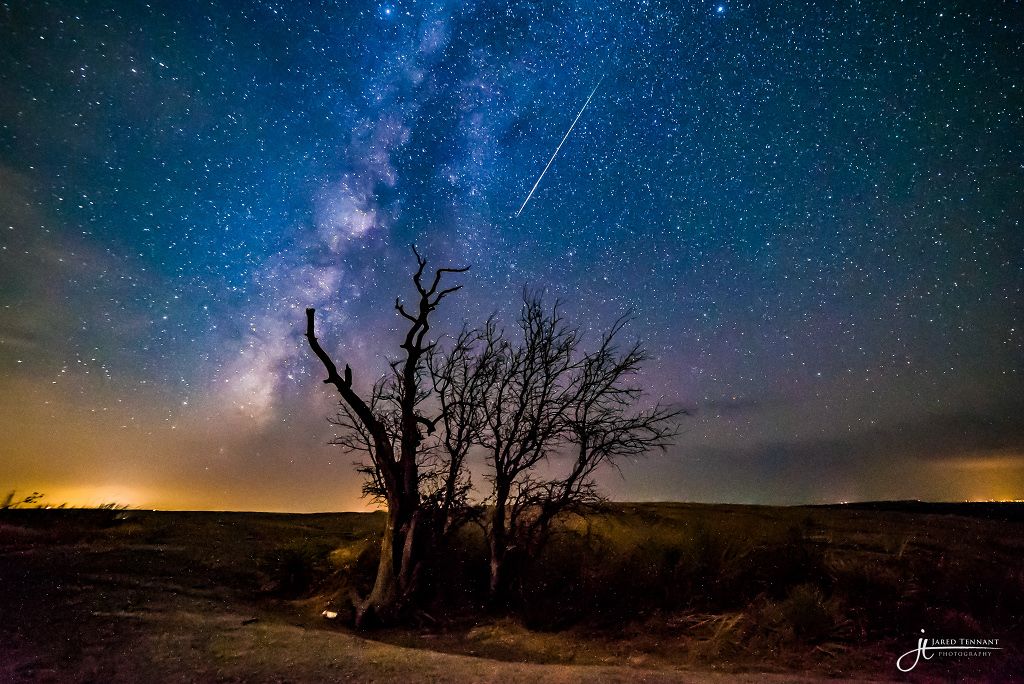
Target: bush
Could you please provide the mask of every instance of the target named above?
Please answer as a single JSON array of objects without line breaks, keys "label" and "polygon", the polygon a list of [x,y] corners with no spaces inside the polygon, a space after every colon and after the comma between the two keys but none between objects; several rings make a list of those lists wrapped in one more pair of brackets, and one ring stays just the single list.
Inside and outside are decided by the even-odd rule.
[{"label": "bush", "polygon": [[303,542],[277,549],[266,553],[260,564],[260,570],[269,577],[269,592],[285,598],[296,598],[310,594],[330,573],[329,555],[331,547],[321,543]]},{"label": "bush", "polygon": [[449,544],[430,549],[419,587],[431,617],[451,618],[465,611],[479,611],[486,603],[489,578],[489,562],[486,541],[480,529],[474,526],[466,526],[459,530]]},{"label": "bush", "polygon": [[628,539],[597,535],[563,534],[523,565],[520,572],[520,611],[527,627],[538,629],[561,629],[580,621],[616,626],[647,617],[654,613],[669,613],[685,609],[714,607],[719,604],[742,602],[751,597],[735,595],[735,586],[722,582],[725,571],[741,554],[722,537],[699,527],[690,538],[647,539],[633,546]]},{"label": "bush", "polygon": [[777,599],[787,596],[794,587],[805,584],[829,585],[830,579],[823,554],[804,539],[798,528],[791,528],[783,541],[765,543],[747,548],[722,569],[718,597],[722,607],[739,607],[761,594]]},{"label": "bush", "polygon": [[[604,597],[601,592],[593,591],[601,581],[597,576],[606,573],[606,569],[592,563],[582,540],[576,536],[564,535],[553,539],[538,557],[522,561],[519,576],[518,609],[527,628],[545,631],[556,631],[570,626],[597,608]],[[584,575],[589,565],[590,578]]]},{"label": "bush", "polygon": [[780,605],[782,616],[795,637],[804,641],[813,642],[822,640],[828,636],[836,625],[833,607],[826,603],[825,595],[818,586],[804,584],[793,587],[786,599]]},{"label": "bush", "polygon": [[810,584],[801,584],[791,588],[784,599],[776,601],[765,598],[754,612],[756,631],[753,640],[774,649],[782,645],[797,643],[804,645],[819,643],[831,637],[844,619],[837,599],[828,599],[820,587]]}]

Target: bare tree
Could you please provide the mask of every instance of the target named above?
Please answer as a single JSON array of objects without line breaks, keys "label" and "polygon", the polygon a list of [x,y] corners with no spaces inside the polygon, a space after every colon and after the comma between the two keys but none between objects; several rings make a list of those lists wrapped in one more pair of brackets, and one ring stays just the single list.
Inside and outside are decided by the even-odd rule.
[{"label": "bare tree", "polygon": [[580,336],[563,322],[557,301],[549,312],[545,312],[539,296],[527,296],[518,321],[519,342],[512,342],[494,327],[485,330],[490,346],[497,350],[496,380],[483,400],[486,427],[480,439],[486,450],[492,489],[489,503],[493,506],[488,533],[490,560],[489,594],[496,607],[505,600],[510,579],[510,558],[517,550],[518,532],[529,498],[535,490],[534,469],[556,446],[564,424],[564,418],[574,392],[569,375]]},{"label": "bare tree", "polygon": [[[482,422],[476,441],[485,448],[489,468],[491,517],[487,528],[490,558],[490,595],[494,608],[505,606],[518,560],[535,553],[548,537],[552,521],[560,514],[600,500],[592,475],[603,464],[615,466],[618,459],[667,445],[675,433],[674,421],[683,411],[657,404],[646,410],[636,408],[643,392],[629,383],[647,357],[639,343],[623,350],[617,344],[626,320],[619,320],[602,337],[596,351],[583,352],[581,332],[566,323],[557,302],[547,310],[540,295],[527,295],[517,325],[517,340],[511,340],[491,322],[477,333],[481,357],[461,362],[460,373],[448,376],[446,384],[437,385],[439,397],[451,403],[472,384],[476,389]],[[556,454],[569,459],[569,472],[553,479],[540,476],[540,465]]]},{"label": "bare tree", "polygon": [[574,393],[563,417],[563,428],[559,436],[572,458],[569,472],[562,477],[540,483],[524,502],[532,513],[522,524],[519,532],[523,545],[534,551],[547,540],[552,520],[560,513],[577,510],[589,504],[602,501],[592,475],[602,464],[618,468],[621,458],[639,456],[653,449],[665,449],[677,434],[677,419],[686,414],[684,409],[656,403],[648,408],[638,408],[643,398],[643,391],[631,382],[649,356],[639,342],[621,350],[617,342],[628,319],[620,317],[602,337],[597,349],[582,356],[572,368]]},{"label": "bare tree", "polygon": [[391,364],[391,374],[375,384],[369,401],[364,400],[353,387],[353,374],[348,364],[341,373],[332,359],[319,343],[314,330],[315,310],[308,307],[306,335],[310,347],[328,372],[324,383],[334,385],[341,396],[342,408],[336,423],[349,431],[340,438],[341,443],[365,454],[369,460],[363,469],[371,476],[364,491],[383,499],[387,506],[387,520],[381,543],[380,560],[374,585],[369,595],[356,605],[356,625],[363,626],[374,620],[382,622],[393,621],[408,602],[416,588],[421,562],[421,545],[417,543],[418,529],[423,513],[420,485],[421,444],[424,439],[421,426],[430,434],[434,431],[439,418],[427,419],[418,408],[431,390],[422,384],[426,358],[436,346],[425,339],[430,327],[429,318],[444,298],[462,287],[441,288],[444,274],[465,272],[467,268],[439,268],[428,286],[423,281],[427,261],[413,248],[418,267],[412,277],[418,297],[417,307],[410,313],[398,298],[395,303],[396,312],[410,323],[401,347],[405,357]]},{"label": "bare tree", "polygon": [[464,524],[479,517],[481,509],[468,503],[473,487],[466,465],[471,450],[480,443],[486,425],[485,400],[498,381],[498,350],[495,344],[495,323],[492,316],[486,322],[482,331],[464,327],[447,352],[434,351],[428,356],[427,364],[439,407],[440,438],[433,461],[433,469],[428,469],[424,489],[425,497],[434,507],[435,540],[440,547]]}]

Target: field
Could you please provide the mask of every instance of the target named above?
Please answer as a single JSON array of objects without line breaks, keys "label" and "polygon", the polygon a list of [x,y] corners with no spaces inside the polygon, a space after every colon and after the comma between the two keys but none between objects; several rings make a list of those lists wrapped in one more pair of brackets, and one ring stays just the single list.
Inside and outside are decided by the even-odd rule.
[{"label": "field", "polygon": [[[503,616],[489,616],[479,608],[478,577],[484,558],[478,541],[469,533],[435,578],[438,598],[417,614],[410,628],[358,633],[347,625],[350,593],[366,586],[382,517],[378,514],[287,514],[20,509],[0,511],[0,681],[81,682],[311,682],[330,681],[531,682],[808,681],[821,679],[924,681],[967,678],[982,681],[1009,681],[1024,668],[1020,650],[1024,607],[1024,515],[1017,504],[896,504],[853,507],[767,507],[683,504],[616,504],[566,523],[550,549],[524,571],[517,610]],[[916,647],[922,628],[928,638],[997,638],[1002,649],[983,656],[934,657],[905,674],[895,668],[896,658]],[[326,609],[340,613],[336,619],[322,617]]]}]

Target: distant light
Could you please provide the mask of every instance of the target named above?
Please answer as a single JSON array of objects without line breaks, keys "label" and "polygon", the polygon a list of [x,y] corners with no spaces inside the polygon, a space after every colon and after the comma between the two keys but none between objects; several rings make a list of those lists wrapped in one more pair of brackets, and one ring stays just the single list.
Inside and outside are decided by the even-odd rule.
[{"label": "distant light", "polygon": [[719,5],[717,6],[716,6],[715,10],[717,14],[724,14],[726,7],[723,5]]}]

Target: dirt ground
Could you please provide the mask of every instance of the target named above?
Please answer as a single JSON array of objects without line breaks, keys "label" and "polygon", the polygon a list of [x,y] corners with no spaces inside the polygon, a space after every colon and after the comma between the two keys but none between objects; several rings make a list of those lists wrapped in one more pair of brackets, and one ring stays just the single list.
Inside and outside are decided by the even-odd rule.
[{"label": "dirt ground", "polygon": [[[637,634],[586,639],[578,633],[535,634],[507,621],[485,622],[457,635],[415,631],[361,634],[321,617],[317,600],[291,601],[269,598],[260,586],[267,580],[256,570],[265,551],[289,540],[301,539],[336,546],[371,533],[381,523],[377,516],[360,514],[287,515],[244,513],[180,513],[132,512],[120,520],[108,511],[5,511],[0,520],[0,682],[583,682],[826,681],[879,681],[907,679],[881,662],[892,654],[864,654],[850,666],[806,671],[807,658],[829,659],[827,653],[804,652],[788,669],[778,657],[762,669],[753,664],[701,662],[671,657],[671,645],[646,648]],[[920,672],[913,679],[928,680]]]}]

